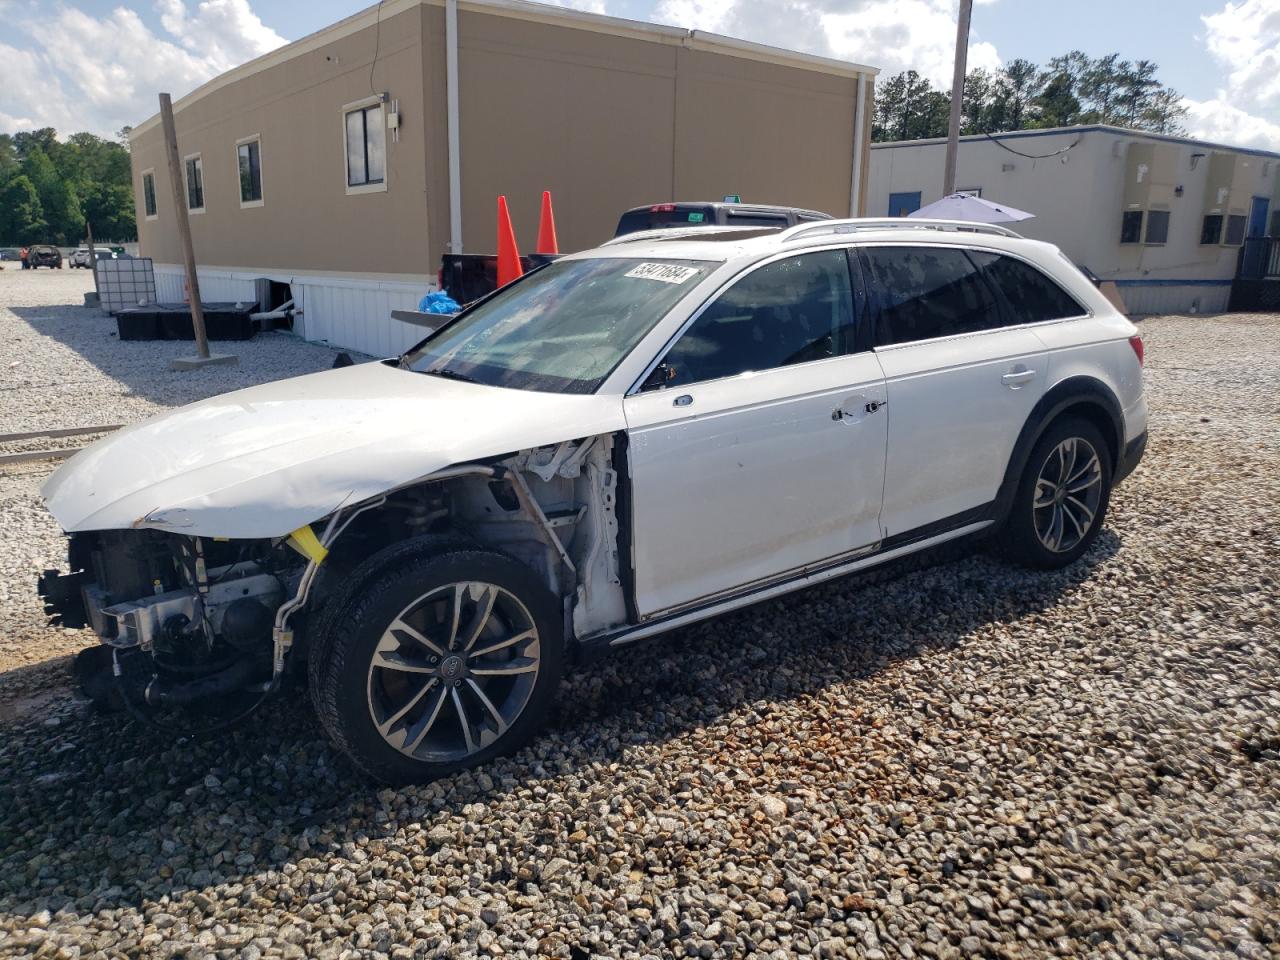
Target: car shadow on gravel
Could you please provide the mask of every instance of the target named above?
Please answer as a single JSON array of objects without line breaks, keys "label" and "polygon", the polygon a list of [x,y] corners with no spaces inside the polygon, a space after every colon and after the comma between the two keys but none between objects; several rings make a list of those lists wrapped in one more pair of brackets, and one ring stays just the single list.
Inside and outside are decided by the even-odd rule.
[{"label": "car shadow on gravel", "polygon": [[550,730],[517,755],[427,786],[382,791],[357,774],[323,737],[301,689],[288,701],[272,702],[246,723],[217,735],[189,739],[118,716],[95,716],[67,696],[43,716],[4,726],[0,739],[0,916],[24,917],[42,909],[84,912],[152,902],[228,882],[243,882],[333,850],[343,857],[369,838],[387,836],[416,820],[429,832],[434,818],[460,813],[468,803],[502,804],[518,791],[562,777],[626,780],[627,752],[680,737],[744,708],[809,697],[834,684],[847,685],[849,699],[859,698],[859,686],[900,660],[955,648],[983,626],[1029,617],[1058,603],[1116,553],[1120,539],[1108,528],[1083,560],[1063,571],[1040,573],[1017,569],[955,545],[698,624],[578,670],[564,685]]}]

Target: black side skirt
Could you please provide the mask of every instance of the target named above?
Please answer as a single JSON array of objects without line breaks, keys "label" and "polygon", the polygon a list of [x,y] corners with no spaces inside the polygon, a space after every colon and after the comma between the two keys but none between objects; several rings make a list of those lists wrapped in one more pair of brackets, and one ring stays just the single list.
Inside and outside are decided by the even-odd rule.
[{"label": "black side skirt", "polygon": [[634,623],[625,628],[586,638],[577,643],[577,661],[583,663],[591,662],[616,649],[613,643],[632,629],[655,626],[667,621],[672,621],[727,602],[749,598],[752,594],[802,580],[829,569],[858,561],[872,561],[892,551],[948,533],[979,522],[997,519],[997,504],[992,502],[886,538],[875,551],[860,555],[845,555],[827,562],[820,562],[804,568],[788,578],[773,578],[733,594],[720,596],[703,604],[690,605],[639,624]]}]

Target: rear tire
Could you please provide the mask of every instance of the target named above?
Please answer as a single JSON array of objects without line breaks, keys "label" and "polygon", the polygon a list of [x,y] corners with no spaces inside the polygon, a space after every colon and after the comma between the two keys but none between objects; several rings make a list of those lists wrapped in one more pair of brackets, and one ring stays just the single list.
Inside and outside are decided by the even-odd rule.
[{"label": "rear tire", "polygon": [[1004,553],[1014,561],[1036,569],[1055,569],[1068,566],[1088,550],[1101,529],[1109,502],[1114,468],[1107,444],[1100,431],[1087,420],[1071,418],[1054,422],[1034,446],[1026,464],[998,542]]},{"label": "rear tire", "polygon": [[308,662],[311,694],[319,720],[331,738],[363,772],[381,781],[398,784],[427,782],[513,752],[530,740],[545,721],[555,697],[564,666],[564,639],[558,602],[534,571],[503,553],[425,537],[389,548],[362,563],[347,579],[347,586],[325,604]]}]

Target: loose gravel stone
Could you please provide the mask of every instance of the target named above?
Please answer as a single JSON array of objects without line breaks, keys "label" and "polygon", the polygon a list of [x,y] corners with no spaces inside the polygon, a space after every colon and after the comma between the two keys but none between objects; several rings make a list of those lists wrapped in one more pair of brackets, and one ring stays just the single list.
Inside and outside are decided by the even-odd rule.
[{"label": "loose gravel stone", "polygon": [[[420,788],[380,790],[359,779],[321,736],[300,689],[222,735],[190,741],[116,717],[88,716],[65,686],[50,687],[38,711],[11,713],[0,728],[0,953],[13,956],[244,957],[820,957],[912,958],[1106,956],[1274,958],[1280,954],[1280,672],[1277,613],[1280,524],[1280,317],[1157,318],[1144,322],[1153,433],[1147,460],[1116,493],[1106,530],[1083,561],[1063,572],[1031,573],[966,550],[945,551],[881,574],[843,580],[699,625],[579,671],[566,683],[550,730],[517,756]],[[41,634],[7,614],[0,631],[14,642],[44,644]],[[13,515],[36,507],[21,497],[0,503],[5,533],[21,530]],[[5,567],[2,580],[18,598],[31,571]]]}]

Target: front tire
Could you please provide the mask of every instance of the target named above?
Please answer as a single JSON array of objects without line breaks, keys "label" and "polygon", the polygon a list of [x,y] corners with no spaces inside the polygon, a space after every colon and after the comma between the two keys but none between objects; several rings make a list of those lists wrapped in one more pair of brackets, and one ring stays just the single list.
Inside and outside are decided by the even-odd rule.
[{"label": "front tire", "polygon": [[1020,480],[1001,537],[1001,546],[1010,558],[1031,568],[1056,569],[1070,565],[1088,550],[1101,529],[1109,501],[1114,468],[1107,444],[1100,431],[1089,421],[1071,418],[1054,423],[1034,446]]},{"label": "front tire", "polygon": [[380,781],[397,784],[426,782],[516,751],[538,731],[552,707],[564,666],[564,642],[558,603],[533,570],[497,551],[427,540],[391,547],[362,564],[348,579],[348,586],[326,604],[309,659],[310,694],[325,731],[361,770]]}]

